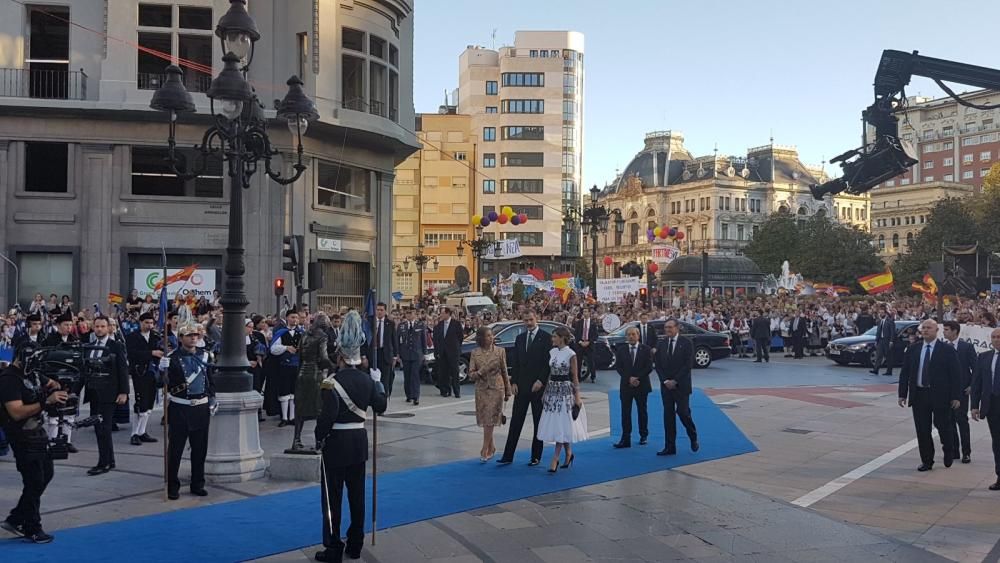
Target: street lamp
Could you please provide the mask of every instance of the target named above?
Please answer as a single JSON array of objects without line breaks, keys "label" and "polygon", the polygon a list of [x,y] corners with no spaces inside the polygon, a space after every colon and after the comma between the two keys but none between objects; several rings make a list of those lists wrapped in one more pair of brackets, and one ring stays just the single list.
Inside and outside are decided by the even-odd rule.
[{"label": "street lamp", "polygon": [[239,481],[263,476],[266,465],[260,445],[256,413],[262,402],[260,395],[253,390],[253,382],[245,352],[243,322],[249,302],[245,290],[245,253],[243,231],[243,190],[251,188],[250,180],[262,161],[267,177],[283,186],[299,180],[304,171],[302,138],[310,121],[318,119],[319,115],[313,103],[303,91],[301,79],[294,75],[287,81],[288,92],[277,108],[277,116],[285,120],[296,144],[296,160],[288,177],[272,169],[272,158],[280,154],[271,144],[261,102],[247,80],[247,75],[260,32],[246,9],[246,0],[230,0],[231,6],[219,21],[215,31],[223,48],[223,68],[213,80],[207,93],[214,122],[203,135],[201,144],[194,147],[197,156],[193,170],[182,170],[183,163],[176,153],[177,114],[195,112],[195,105],[182,80],[183,72],[175,65],[167,66],[165,83],[153,94],[150,108],[168,113],[168,162],[175,175],[188,181],[205,173],[209,159],[225,162],[230,180],[230,204],[223,293],[219,301],[223,310],[221,351],[214,380],[219,407],[210,441],[206,472],[220,481]]},{"label": "street lamp", "polygon": [[423,291],[422,284],[422,278],[423,272],[427,264],[433,261],[434,270],[437,270],[440,264],[437,257],[423,254],[424,244],[418,244],[418,254],[405,257],[403,263],[404,270],[408,271],[411,260],[416,265],[418,273],[418,291],[417,295],[418,299],[422,296]]},{"label": "street lamp", "polygon": [[609,224],[612,215],[615,215],[614,224],[615,233],[620,234],[624,232],[625,220],[619,210],[610,211],[598,202],[600,190],[595,184],[590,191],[590,202],[582,211],[572,208],[567,211],[564,217],[564,221],[568,226],[569,230],[576,230],[578,223],[583,229],[583,235],[591,237],[592,261],[592,270],[591,291],[592,295],[596,300],[597,258],[597,242],[599,234],[608,232]]},{"label": "street lamp", "polygon": [[476,239],[472,240],[460,240],[457,250],[458,257],[464,256],[464,246],[469,246],[476,261],[476,279],[479,280],[479,290],[482,290],[481,279],[482,281],[482,258],[492,253],[495,259],[501,259],[501,248],[498,242],[485,238],[482,225],[475,226],[476,234]]}]

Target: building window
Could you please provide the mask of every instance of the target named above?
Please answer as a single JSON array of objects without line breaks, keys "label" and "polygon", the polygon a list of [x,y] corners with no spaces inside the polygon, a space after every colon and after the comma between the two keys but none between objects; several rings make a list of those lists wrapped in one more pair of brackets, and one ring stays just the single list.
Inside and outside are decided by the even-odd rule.
[{"label": "building window", "polygon": [[497,81],[486,81],[485,86],[485,91],[486,95],[498,95],[498,86]]},{"label": "building window", "polygon": [[483,194],[496,194],[496,181],[491,179],[483,180]]},{"label": "building window", "polygon": [[366,170],[336,163],[324,161],[319,161],[318,168],[317,204],[321,206],[338,208],[357,213],[369,213],[371,209],[372,183],[371,173]]},{"label": "building window", "polygon": [[544,126],[506,126],[501,128],[501,136],[503,140],[544,140]]},{"label": "building window", "polygon": [[963,155],[963,164],[968,164],[972,163],[974,159],[974,155],[972,154],[967,154]]},{"label": "building window", "polygon": [[501,153],[501,166],[520,167],[540,167],[544,166],[544,153],[511,152],[511,153]]},{"label": "building window", "polygon": [[923,164],[923,168],[926,169],[932,169],[934,166],[934,162],[930,160],[928,161],[924,161]]},{"label": "building window", "polygon": [[387,117],[387,89],[388,85],[387,76],[387,67],[375,61],[369,61],[369,113],[383,117]]},{"label": "building window", "polygon": [[944,142],[943,147],[944,150],[953,150],[955,144],[951,141],[946,141],[948,142]]},{"label": "building window", "polygon": [[347,109],[358,111],[363,111],[365,107],[364,76],[365,68],[365,63],[364,59],[346,54],[342,56],[342,106]]},{"label": "building window", "polygon": [[75,300],[73,291],[75,277],[73,253],[18,252],[16,256],[19,274],[17,282],[19,298],[27,305],[28,301],[36,293],[41,293],[46,296],[53,292],[59,295],[68,295]]},{"label": "building window", "polygon": [[485,111],[486,114],[494,114],[498,113],[498,108],[495,106],[486,106]]},{"label": "building window", "polygon": [[575,161],[576,161],[574,153],[570,152],[563,152],[562,155],[562,166],[561,168],[562,174],[569,175],[574,174],[575,168]]},{"label": "building window", "polygon": [[989,174],[990,170],[990,168],[982,168],[980,171],[979,175],[980,177],[984,177]]},{"label": "building window", "polygon": [[744,240],[745,236],[745,226],[741,224],[737,224],[737,240],[741,241]]},{"label": "building window", "polygon": [[911,182],[912,181],[908,178],[904,178],[900,180],[900,184],[903,185],[909,185]]},{"label": "building window", "polygon": [[708,237],[708,225],[706,224],[701,224],[700,227],[700,232],[701,236],[699,237],[703,240],[706,240]]},{"label": "building window", "polygon": [[[206,159],[207,170],[203,174],[194,179],[186,181],[177,177],[166,160],[168,149],[156,147],[132,147],[131,194],[141,196],[223,198],[223,165],[220,160],[212,158]],[[181,170],[189,170],[202,161],[200,157],[193,149],[174,149],[178,163],[177,168]]]},{"label": "building window", "polygon": [[62,193],[68,193],[68,157],[69,145],[65,143],[25,142],[25,180],[24,191],[29,192]]},{"label": "building window", "polygon": [[537,58],[538,56],[538,51],[537,49],[533,49],[529,51],[529,57],[532,58]]},{"label": "building window", "polygon": [[423,244],[428,247],[439,247],[441,241],[460,241],[465,240],[466,237],[464,233],[458,232],[425,232],[424,237]]},{"label": "building window", "polygon": [[885,236],[881,233],[878,238],[878,246],[880,251],[884,251],[885,249]]},{"label": "building window", "polygon": [[[139,4],[138,27],[166,30],[161,32],[142,29],[138,30],[138,42],[141,49],[137,51],[137,88],[156,90],[165,81],[164,68],[169,62],[163,60],[162,55],[186,61],[190,61],[209,68],[213,66],[213,46],[214,42],[212,8],[177,6],[176,19],[173,5]],[[195,92],[206,92],[213,76],[185,66],[183,79],[186,89]]]},{"label": "building window", "polygon": [[496,127],[483,127],[483,140],[486,142],[491,142],[496,141]]},{"label": "building window", "polygon": [[724,240],[728,240],[729,238],[729,225],[726,223],[722,223],[721,226],[721,239]]},{"label": "building window", "polygon": [[518,240],[521,247],[538,247],[543,246],[543,232],[509,232],[505,234],[505,239]]},{"label": "building window", "polygon": [[345,27],[342,27],[342,48],[351,50],[364,53],[365,37],[365,32]]},{"label": "building window", "polygon": [[930,176],[926,176],[924,180],[926,182],[931,182],[935,181],[935,177],[932,175],[928,175]]},{"label": "building window", "polygon": [[962,139],[961,146],[973,146],[977,144],[978,144],[978,138],[974,136],[972,137],[967,137]]},{"label": "building window", "polygon": [[484,153],[483,158],[483,168],[496,168],[496,153]]},{"label": "building window", "polygon": [[974,172],[970,170],[968,171],[963,171],[962,175],[962,179],[972,179],[974,176]]},{"label": "building window", "polygon": [[506,99],[501,101],[500,109],[502,113],[522,113],[539,114],[544,113],[544,100],[538,99]]},{"label": "building window", "polygon": [[514,73],[501,73],[501,79],[502,85],[506,87],[540,87],[544,86],[544,73],[530,73],[516,72]]},{"label": "building window", "polygon": [[945,174],[943,177],[943,181],[950,182],[954,181],[954,175],[952,174]]},{"label": "building window", "polygon": [[543,206],[539,205],[529,205],[527,206],[517,206],[515,209],[515,213],[525,213],[529,219],[534,220],[543,220]]},{"label": "building window", "polygon": [[27,7],[29,21],[25,65],[28,74],[20,79],[7,77],[2,83],[5,91],[20,91],[26,86],[28,96],[35,98],[62,99],[84,99],[83,92],[80,84],[82,76],[78,73],[69,73],[69,38],[70,12],[67,6],[46,5],[39,7]]},{"label": "building window", "polygon": [[900,242],[900,238],[898,233],[894,233],[892,236],[892,248],[897,249],[899,248]]},{"label": "building window", "polygon": [[992,156],[992,152],[990,151],[984,151],[980,153],[980,161],[987,161],[991,160]]},{"label": "building window", "polygon": [[501,182],[502,193],[543,193],[543,179],[503,179]]},{"label": "building window", "polygon": [[946,157],[948,158],[944,158],[943,163],[944,166],[953,166],[954,160],[952,157]]},{"label": "building window", "polygon": [[466,161],[467,159],[467,153],[463,152],[458,152],[458,151],[454,153],[454,160],[459,161]]}]

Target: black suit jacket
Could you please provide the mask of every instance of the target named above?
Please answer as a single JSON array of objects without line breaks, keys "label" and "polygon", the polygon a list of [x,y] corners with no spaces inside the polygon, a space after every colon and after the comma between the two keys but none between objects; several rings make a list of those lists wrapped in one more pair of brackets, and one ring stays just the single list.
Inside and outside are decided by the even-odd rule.
[{"label": "black suit jacket", "polygon": [[530,389],[535,381],[540,381],[543,386],[547,384],[550,373],[550,352],[552,348],[551,335],[539,327],[529,349],[527,345],[527,331],[517,336],[514,347],[508,353],[508,362],[511,369],[511,383],[519,386],[519,392],[524,389]]},{"label": "black suit jacket", "polygon": [[433,341],[435,357],[449,362],[453,362],[457,365],[461,352],[461,348],[463,337],[463,331],[461,323],[454,319],[450,319],[447,335],[443,333],[444,323],[440,321],[435,327],[433,333]]},{"label": "black suit jacket", "polygon": [[[377,359],[382,366],[392,366],[397,355],[397,350],[398,342],[393,321],[386,317],[383,321],[384,332],[382,336],[382,340],[381,357]],[[370,345],[371,350],[375,350],[377,345],[376,338],[376,329],[378,321],[374,316],[371,321],[371,333],[372,341]]]},{"label": "black suit jacket", "polygon": [[[593,353],[598,336],[597,320],[591,317],[590,322],[589,330],[587,334],[583,334],[584,321],[582,319],[576,322],[574,329],[575,344],[578,352],[584,353],[589,355]],[[579,343],[585,340],[589,342],[588,346],[584,349]]]},{"label": "black suit jacket", "polygon": [[[792,317],[789,327],[792,336],[801,338],[806,336],[810,320],[805,317]],[[796,322],[798,323],[796,327]]]},{"label": "black suit jacket", "polygon": [[[678,385],[674,392],[686,394],[692,394],[692,381],[691,372],[693,365],[693,346],[690,340],[682,336],[678,335],[673,355],[668,354],[668,341],[666,337],[661,341],[657,350],[655,361],[657,374],[661,385],[664,381],[671,380],[676,381]],[[666,387],[661,387],[661,392],[667,392]]]},{"label": "black suit jacket", "polygon": [[121,343],[108,337],[105,348],[102,352],[102,358],[109,354],[113,356],[109,361],[110,373],[110,378],[89,378],[86,383],[86,398],[89,403],[94,401],[106,403],[113,403],[119,394],[129,395],[129,372],[126,349]]},{"label": "black suit jacket", "polygon": [[136,376],[143,376],[147,373],[148,363],[153,359],[152,352],[159,349],[161,344],[159,335],[154,331],[150,331],[150,336],[148,341],[142,336],[140,331],[136,331],[126,336],[126,344],[129,363],[131,371]]},{"label": "black suit jacket", "polygon": [[991,350],[979,354],[975,366],[974,375],[972,385],[970,406],[973,410],[978,409],[982,418],[986,417],[993,407],[992,402],[992,364],[994,355],[999,353],[995,350]]},{"label": "black suit jacket", "polygon": [[770,326],[770,319],[766,316],[760,316],[753,319],[750,328],[750,336],[754,339],[770,339],[771,335]]},{"label": "black suit jacket", "polygon": [[635,364],[631,360],[630,345],[626,342],[616,346],[616,369],[620,377],[620,390],[623,392],[635,390],[629,383],[631,377],[637,377],[640,382],[638,391],[648,393],[652,390],[649,376],[653,369],[652,362],[652,355],[650,347],[640,342],[637,346]]},{"label": "black suit jacket", "polygon": [[965,394],[964,390],[972,386],[974,370],[976,366],[977,354],[973,345],[966,341],[958,339],[957,343],[958,347],[957,352],[961,374],[960,381],[963,397]]},{"label": "black suit jacket", "polygon": [[647,323],[646,328],[646,334],[644,339],[643,337],[641,324],[635,327],[640,331],[640,343],[645,345],[650,348],[650,356],[652,349],[657,347],[658,336],[653,325]]},{"label": "black suit jacket", "polygon": [[888,339],[891,346],[896,338],[896,329],[894,319],[891,315],[887,315],[884,320],[880,319],[876,321],[877,330],[876,331],[876,343],[880,343],[884,339]]},{"label": "black suit jacket", "polygon": [[[948,344],[938,341],[933,349],[929,371],[930,380],[929,385],[932,403],[935,408],[948,408],[951,401],[960,400],[964,389],[961,385],[961,368],[956,350]],[[912,406],[912,399],[916,392],[920,368],[920,358],[923,353],[925,344],[922,340],[908,347],[904,355],[899,381],[898,396],[903,399],[909,398]]]}]

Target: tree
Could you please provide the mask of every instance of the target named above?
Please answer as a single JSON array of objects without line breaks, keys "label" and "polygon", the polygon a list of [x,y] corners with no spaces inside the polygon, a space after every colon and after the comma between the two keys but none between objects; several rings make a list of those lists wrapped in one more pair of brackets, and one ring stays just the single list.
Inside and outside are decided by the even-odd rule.
[{"label": "tree", "polygon": [[780,272],[782,264],[786,259],[792,264],[799,255],[798,248],[800,242],[799,235],[799,227],[794,216],[786,212],[779,212],[771,215],[759,230],[745,249],[744,254],[755,262],[762,272],[769,273],[775,273]]},{"label": "tree", "polygon": [[514,284],[512,290],[512,301],[519,304],[524,302],[525,296],[525,287],[523,282],[519,278]]},{"label": "tree", "polygon": [[591,270],[590,264],[587,258],[581,257],[576,260],[575,267],[575,275],[578,279],[582,279],[586,284],[594,284],[596,283],[593,278],[593,273]]}]

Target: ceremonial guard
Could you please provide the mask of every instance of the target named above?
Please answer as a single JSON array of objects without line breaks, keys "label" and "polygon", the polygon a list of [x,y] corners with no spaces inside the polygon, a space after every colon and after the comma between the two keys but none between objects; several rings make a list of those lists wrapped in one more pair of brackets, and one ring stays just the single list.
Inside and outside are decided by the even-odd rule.
[{"label": "ceremonial guard", "polygon": [[343,492],[346,485],[351,521],[347,531],[346,551],[349,558],[360,558],[363,543],[365,516],[365,478],[368,455],[368,439],[365,423],[369,407],[378,415],[385,411],[387,403],[378,370],[372,370],[371,375],[357,368],[361,365],[361,347],[365,340],[361,319],[357,312],[351,310],[344,319],[339,337],[340,353],[339,360],[340,368],[335,375],[325,378],[321,388],[322,409],[315,430],[316,441],[322,452],[321,465],[324,550],[315,555],[316,561],[340,563],[346,547],[341,537],[341,523]]},{"label": "ceremonial guard", "polygon": [[134,402],[135,422],[130,442],[133,446],[156,442],[159,440],[150,436],[147,431],[148,420],[155,404],[157,388],[156,382],[159,362],[164,355],[160,335],[153,330],[154,318],[152,313],[147,312],[140,315],[140,330],[132,333],[126,339],[126,344],[135,397]]},{"label": "ceremonial guard", "polygon": [[190,492],[197,496],[206,496],[204,470],[207,453],[211,410],[214,406],[214,391],[211,378],[208,352],[197,349],[198,327],[189,322],[179,326],[180,348],[160,360],[160,368],[166,370],[168,397],[168,465],[167,469],[168,499],[178,500],[180,485],[178,473],[186,442],[190,442],[191,479]]},{"label": "ceremonial guard", "polygon": [[279,428],[293,423],[295,418],[295,385],[300,363],[300,358],[298,352],[302,331],[299,325],[299,316],[296,308],[291,308],[286,313],[286,325],[275,330],[271,338],[270,353],[278,359],[277,372],[276,391],[281,408],[281,420]]},{"label": "ceremonial guard", "polygon": [[[64,308],[55,320],[56,331],[48,335],[42,342],[42,347],[53,347],[71,345],[79,341],[72,332],[74,325],[73,314],[69,308]],[[72,443],[72,436],[76,415],[65,415],[63,419],[62,430],[67,439],[67,448],[70,453],[77,453],[77,449]],[[46,429],[51,439],[59,434],[59,419],[45,415]]]}]

